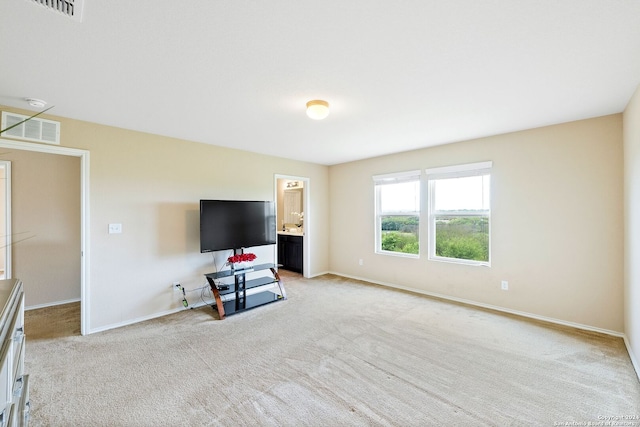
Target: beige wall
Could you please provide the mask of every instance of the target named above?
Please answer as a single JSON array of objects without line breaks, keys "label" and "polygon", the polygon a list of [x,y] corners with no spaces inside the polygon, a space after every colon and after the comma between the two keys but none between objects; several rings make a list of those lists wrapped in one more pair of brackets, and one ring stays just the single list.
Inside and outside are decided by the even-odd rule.
[{"label": "beige wall", "polygon": [[[616,332],[623,332],[622,115],[598,118],[436,147],[334,166],[330,168],[330,265],[333,272],[377,282],[479,303]],[[482,161],[493,160],[492,182],[491,267],[468,266],[426,260],[426,227],[421,227],[421,256],[419,260],[374,254],[374,206],[373,175]],[[500,280],[509,280],[510,291],[500,290]]]},{"label": "beige wall", "polygon": [[[273,200],[275,174],[309,177],[311,184],[310,274],[317,274],[328,269],[328,239],[327,235],[328,201],[328,167],[125,130],[48,115],[44,117],[61,121],[61,136],[62,146],[88,150],[90,154],[90,294],[89,298],[90,332],[155,316],[180,308],[180,301],[171,288],[172,281],[180,281],[187,289],[205,285],[204,274],[213,271],[213,255],[199,253],[199,222],[198,201],[202,198]],[[262,260],[274,260],[274,251],[270,246],[254,250]],[[108,234],[108,223],[122,223],[123,234]],[[228,255],[221,252],[216,259],[220,268]],[[5,108],[24,114],[28,112]]]},{"label": "beige wall", "polygon": [[79,158],[24,151],[3,149],[0,159],[11,161],[12,183],[12,276],[22,279],[25,287],[25,305],[29,307],[80,299],[80,163]]},{"label": "beige wall", "polygon": [[[310,177],[311,209],[306,213],[306,231],[311,247],[310,275],[316,275],[328,271],[388,284],[480,303],[613,331],[623,331],[622,114],[594,119],[475,140],[328,167],[125,130],[51,116],[46,117],[62,121],[62,145],[90,151],[90,215],[91,221],[90,332],[160,315],[181,307],[169,285],[178,280],[190,289],[204,285],[203,274],[212,270],[212,255],[199,253],[198,226],[198,202],[199,198],[274,199],[274,174]],[[374,254],[372,175],[479,161],[493,160],[492,267],[475,267],[402,258]],[[115,222],[124,224],[122,235],[108,235],[107,225]],[[275,256],[271,250],[255,250],[262,259]],[[500,280],[509,280],[510,291],[500,291]],[[227,254],[221,254],[216,260],[220,266]],[[424,232],[421,246],[427,245]]]},{"label": "beige wall", "polygon": [[640,322],[640,261],[640,210],[640,85],[629,103],[624,113],[624,134],[625,206],[625,331],[631,357],[640,376]]}]

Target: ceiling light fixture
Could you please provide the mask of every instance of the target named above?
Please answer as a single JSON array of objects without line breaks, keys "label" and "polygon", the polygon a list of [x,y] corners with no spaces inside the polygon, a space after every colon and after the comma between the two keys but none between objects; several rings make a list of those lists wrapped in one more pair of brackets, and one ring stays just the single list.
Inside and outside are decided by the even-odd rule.
[{"label": "ceiling light fixture", "polygon": [[42,108],[46,106],[47,102],[39,99],[31,98],[25,98],[25,100],[31,107]]},{"label": "ceiling light fixture", "polygon": [[312,100],[306,103],[308,117],[315,120],[321,120],[327,117],[329,113],[329,105],[327,101],[321,100]]}]

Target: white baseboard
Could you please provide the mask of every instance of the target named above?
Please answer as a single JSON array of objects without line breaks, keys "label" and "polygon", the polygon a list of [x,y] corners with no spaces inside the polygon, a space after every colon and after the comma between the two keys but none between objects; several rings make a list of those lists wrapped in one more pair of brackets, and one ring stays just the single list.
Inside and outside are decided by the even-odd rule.
[{"label": "white baseboard", "polygon": [[78,297],[78,299],[74,299],[62,301],[59,301],[51,303],[42,304],[30,306],[25,307],[25,311],[37,309],[50,307],[67,304],[80,302],[81,301]]},{"label": "white baseboard", "polygon": [[118,323],[108,325],[103,327],[91,329],[87,334],[91,334],[119,328],[146,321],[176,313],[186,309],[183,307],[178,307],[173,309],[172,309],[146,316],[141,317]]},{"label": "white baseboard", "polygon": [[638,377],[639,382],[640,380],[640,364],[633,351],[630,343],[626,335],[626,333],[623,337],[626,348],[633,366]]},{"label": "white baseboard", "polygon": [[328,274],[336,274],[329,271],[325,271],[323,272],[315,273],[315,274],[307,276],[304,277],[306,278],[313,278]]},{"label": "white baseboard", "polygon": [[624,334],[621,332],[595,327],[588,325],[552,318],[531,313],[483,303],[465,299],[403,286],[391,283],[382,282],[360,277],[347,275],[335,272],[331,272],[330,274],[371,283],[384,286],[421,294],[437,298],[461,303],[511,314],[551,323],[575,328],[587,331],[596,332],[617,337],[624,338]]},{"label": "white baseboard", "polygon": [[115,324],[111,324],[103,327],[93,329],[87,333],[91,334],[119,328],[124,326],[128,326],[134,324],[177,313],[181,311],[199,308],[205,306],[210,306],[216,302],[213,300],[208,302],[199,300],[195,303],[191,304],[187,307],[180,306],[173,309],[163,311],[159,313],[155,313],[151,315],[138,318]]}]

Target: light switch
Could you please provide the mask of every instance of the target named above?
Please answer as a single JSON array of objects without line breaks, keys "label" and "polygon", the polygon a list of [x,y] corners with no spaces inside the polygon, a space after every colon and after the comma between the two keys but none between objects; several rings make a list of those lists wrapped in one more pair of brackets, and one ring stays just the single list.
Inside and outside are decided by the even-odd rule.
[{"label": "light switch", "polygon": [[118,234],[122,233],[122,224],[120,223],[116,223],[118,224],[109,224],[108,230],[109,234]]}]

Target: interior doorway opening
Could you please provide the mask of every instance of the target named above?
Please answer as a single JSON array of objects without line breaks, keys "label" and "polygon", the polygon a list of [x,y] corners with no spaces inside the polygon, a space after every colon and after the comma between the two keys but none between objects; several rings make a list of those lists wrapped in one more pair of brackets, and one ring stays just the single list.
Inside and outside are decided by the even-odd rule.
[{"label": "interior doorway opening", "polygon": [[[15,141],[0,138],[0,147],[12,150],[27,151],[77,157],[80,161],[80,252],[78,255],[80,258],[80,299],[81,305],[80,310],[81,314],[80,323],[81,334],[84,335],[91,333],[90,323],[89,292],[89,279],[90,275],[89,268],[89,236],[88,232],[89,228],[89,152],[85,150]],[[5,274],[6,278],[12,278],[7,274]]]},{"label": "interior doorway opening", "polygon": [[[313,228],[312,217],[310,214],[310,205],[311,183],[308,177],[275,174],[275,192],[276,210],[278,233],[293,236],[299,236],[302,240],[302,256],[301,269],[304,277],[310,277],[311,268],[310,263],[310,243],[313,237]],[[279,246],[276,255],[280,255],[277,263],[282,264],[283,259],[280,259],[283,254]]]}]

